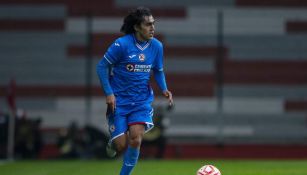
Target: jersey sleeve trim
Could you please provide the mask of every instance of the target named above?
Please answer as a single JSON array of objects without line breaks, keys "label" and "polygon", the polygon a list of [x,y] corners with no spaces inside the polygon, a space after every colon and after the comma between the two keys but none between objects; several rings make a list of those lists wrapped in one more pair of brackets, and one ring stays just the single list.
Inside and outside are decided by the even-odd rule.
[{"label": "jersey sleeve trim", "polygon": [[109,64],[114,64],[107,58],[104,54],[104,57]]}]

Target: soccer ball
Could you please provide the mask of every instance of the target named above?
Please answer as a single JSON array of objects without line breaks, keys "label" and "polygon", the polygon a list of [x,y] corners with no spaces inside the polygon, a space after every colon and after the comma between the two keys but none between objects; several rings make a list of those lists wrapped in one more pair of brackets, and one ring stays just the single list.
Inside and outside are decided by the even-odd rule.
[{"label": "soccer ball", "polygon": [[221,175],[220,171],[214,166],[212,165],[205,165],[203,166],[198,170],[196,175]]}]

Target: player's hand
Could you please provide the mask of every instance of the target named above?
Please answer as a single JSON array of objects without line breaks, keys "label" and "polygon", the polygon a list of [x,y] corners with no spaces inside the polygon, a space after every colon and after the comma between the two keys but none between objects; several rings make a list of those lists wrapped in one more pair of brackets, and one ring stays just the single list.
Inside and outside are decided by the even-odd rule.
[{"label": "player's hand", "polygon": [[114,114],[116,106],[116,99],[114,95],[115,94],[111,94],[111,95],[106,96],[106,104],[109,106],[107,107],[111,109],[113,114]]},{"label": "player's hand", "polygon": [[168,97],[169,105],[171,108],[173,105],[173,100],[172,93],[169,91],[167,90],[163,92],[163,94],[167,99]]}]

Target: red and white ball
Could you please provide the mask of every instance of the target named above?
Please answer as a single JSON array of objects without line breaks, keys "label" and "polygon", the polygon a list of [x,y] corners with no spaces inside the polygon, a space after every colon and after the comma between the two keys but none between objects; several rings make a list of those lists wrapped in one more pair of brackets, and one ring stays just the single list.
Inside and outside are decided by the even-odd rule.
[{"label": "red and white ball", "polygon": [[220,171],[214,166],[212,165],[205,165],[198,170],[196,175],[221,175]]}]

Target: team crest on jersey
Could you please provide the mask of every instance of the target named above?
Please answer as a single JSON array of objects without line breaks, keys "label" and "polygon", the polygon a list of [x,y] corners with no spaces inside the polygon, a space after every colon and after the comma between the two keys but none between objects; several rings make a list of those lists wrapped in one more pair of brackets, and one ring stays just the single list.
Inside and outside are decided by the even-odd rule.
[{"label": "team crest on jersey", "polygon": [[146,58],[144,54],[140,54],[139,56],[139,60],[142,62],[145,61]]},{"label": "team crest on jersey", "polygon": [[130,64],[127,64],[126,67],[127,70],[131,72],[134,71],[134,65]]}]

